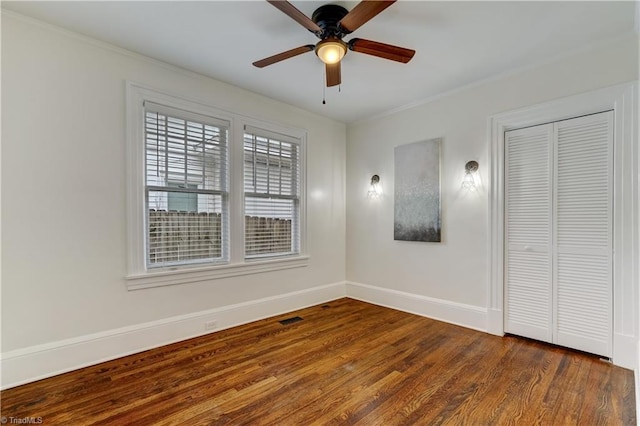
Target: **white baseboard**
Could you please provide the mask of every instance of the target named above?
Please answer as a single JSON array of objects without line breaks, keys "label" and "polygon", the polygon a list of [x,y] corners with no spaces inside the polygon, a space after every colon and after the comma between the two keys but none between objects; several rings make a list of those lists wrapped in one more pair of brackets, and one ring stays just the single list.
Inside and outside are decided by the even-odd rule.
[{"label": "white baseboard", "polygon": [[[2,353],[0,360],[1,381],[0,389],[6,389],[124,356],[180,341],[341,298],[347,297],[477,330],[494,334],[502,334],[502,312],[465,304],[353,282],[341,282],[213,309],[63,340]],[[640,407],[640,363],[638,342],[631,336],[616,334],[614,338],[614,355],[613,360],[615,364],[635,371],[637,407]],[[204,322],[216,321],[217,327],[213,330],[204,330]]]},{"label": "white baseboard", "polygon": [[[146,350],[288,312],[293,311],[346,296],[344,281],[309,289],[189,314],[131,326],[2,353],[0,361],[1,381],[0,389],[5,389]],[[216,321],[217,327],[213,330],[204,330],[204,322]]]},{"label": "white baseboard", "polygon": [[618,333],[614,333],[613,340],[613,352],[612,361],[615,365],[632,370],[637,369],[638,355],[637,351],[638,343],[635,337]]},{"label": "white baseboard", "polygon": [[502,309],[488,309],[487,316],[487,332],[499,336],[504,336],[504,315]]},{"label": "white baseboard", "polygon": [[434,319],[480,331],[487,332],[488,314],[486,308],[463,304],[430,297],[353,282],[346,282],[346,289],[347,297]]}]

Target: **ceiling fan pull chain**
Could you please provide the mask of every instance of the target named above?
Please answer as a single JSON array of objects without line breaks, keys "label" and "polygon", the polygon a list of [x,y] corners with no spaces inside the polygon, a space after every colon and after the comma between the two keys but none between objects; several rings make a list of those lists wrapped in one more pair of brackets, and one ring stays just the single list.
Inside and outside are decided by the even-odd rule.
[{"label": "ceiling fan pull chain", "polygon": [[326,70],[324,66],[323,69],[323,79],[322,83],[323,97],[322,104],[325,105],[326,103],[326,90],[324,82],[325,82],[326,78]]}]

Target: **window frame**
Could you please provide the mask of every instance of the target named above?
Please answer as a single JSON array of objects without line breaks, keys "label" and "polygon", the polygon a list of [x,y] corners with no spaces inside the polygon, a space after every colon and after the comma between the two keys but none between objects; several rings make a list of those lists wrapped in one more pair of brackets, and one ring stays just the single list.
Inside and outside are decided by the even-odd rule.
[{"label": "window frame", "polygon": [[[217,279],[308,266],[309,262],[306,247],[306,131],[222,110],[205,102],[159,91],[127,80],[126,85],[126,157],[127,177],[126,181],[127,197],[127,274],[125,278],[128,290],[133,290]],[[213,264],[179,265],[175,266],[147,268],[146,259],[147,230],[145,220],[145,170],[144,105],[145,101],[206,116],[213,117],[230,122],[228,139],[229,216],[228,237],[229,261]],[[289,136],[299,140],[300,194],[299,229],[300,251],[296,254],[268,258],[245,259],[244,232],[244,149],[243,142],[245,125]]]},{"label": "window frame", "polygon": [[[228,155],[229,145],[229,129],[231,125],[230,121],[220,119],[214,111],[207,115],[145,100],[143,104],[143,114],[145,118],[143,129],[144,159],[145,203],[145,217],[143,221],[145,228],[145,255],[146,269],[150,271],[176,267],[179,268],[190,265],[208,265],[223,264],[228,262],[228,224],[229,204],[228,171],[231,162]],[[150,261],[151,242],[149,233],[150,207],[150,193],[167,193],[167,213],[171,210],[170,202],[171,194],[193,194],[196,198],[196,206],[198,195],[220,196],[221,218],[221,226],[220,257],[205,259],[194,259],[154,264]],[[149,113],[163,116],[173,121],[178,120],[184,122],[185,126],[190,122],[209,126],[223,130],[227,134],[223,137],[224,141],[221,145],[220,167],[218,171],[220,181],[218,188],[188,188],[186,167],[189,161],[185,156],[184,163],[179,165],[184,168],[185,187],[175,180],[172,186],[170,179],[170,166],[164,164],[167,181],[163,184],[158,182],[149,183],[149,152],[148,127]],[[165,134],[167,140],[164,148],[166,153],[170,150],[169,135]],[[186,127],[184,137],[187,137],[187,132]],[[203,168],[203,184],[205,179]]]},{"label": "window frame", "polygon": [[[245,252],[245,260],[250,261],[288,256],[295,256],[300,252],[301,236],[300,228],[301,210],[301,186],[300,179],[302,155],[302,145],[301,140],[290,135],[282,134],[253,126],[246,125],[243,134],[243,165],[246,165],[246,151],[245,144],[247,135],[252,135],[254,143],[256,138],[262,138],[282,144],[289,144],[296,147],[291,150],[296,152],[297,161],[291,161],[292,175],[292,183],[295,187],[295,194],[278,194],[274,191],[260,192],[246,192],[246,173],[243,174],[243,202],[246,207],[247,198],[255,198],[285,200],[291,200],[293,203],[293,214],[291,220],[291,238],[293,249],[287,252],[278,252],[254,254],[248,254]],[[268,170],[269,165],[269,159],[265,157],[265,164]],[[245,250],[246,250],[246,228],[244,235]],[[266,174],[270,176],[270,169]],[[255,150],[253,150],[254,156],[255,161]],[[256,177],[254,173],[254,182]]]}]

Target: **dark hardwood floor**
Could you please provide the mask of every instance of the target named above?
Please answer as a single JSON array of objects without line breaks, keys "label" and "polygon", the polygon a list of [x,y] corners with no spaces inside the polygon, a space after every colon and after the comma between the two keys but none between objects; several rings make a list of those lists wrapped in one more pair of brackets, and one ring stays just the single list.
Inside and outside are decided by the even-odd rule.
[{"label": "dark hardwood floor", "polygon": [[[309,425],[313,424],[406,425],[454,424],[459,425],[600,425],[633,425],[636,421],[632,371],[616,367],[596,357],[515,337],[498,337],[350,299],[343,299],[140,353],[1,392],[2,416],[9,418],[42,417],[43,424],[86,425],[90,424],[137,425],[225,424],[236,425]],[[303,320],[282,326],[278,320],[300,315]]]}]

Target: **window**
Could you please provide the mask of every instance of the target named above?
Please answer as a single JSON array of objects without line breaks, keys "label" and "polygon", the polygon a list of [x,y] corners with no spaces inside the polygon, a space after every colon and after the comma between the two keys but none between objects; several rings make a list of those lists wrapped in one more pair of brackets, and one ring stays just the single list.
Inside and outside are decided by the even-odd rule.
[{"label": "window", "polygon": [[294,254],[299,252],[299,141],[284,135],[280,135],[247,126],[244,135],[244,194],[245,216],[245,255],[247,259],[263,257]]},{"label": "window", "polygon": [[166,94],[128,82],[127,87],[127,200],[128,270],[127,283],[129,290],[209,280],[218,278],[306,266],[309,258],[305,255],[305,214],[304,131],[291,129],[213,108],[203,103]]},{"label": "window", "polygon": [[146,262],[148,268],[197,263],[209,263],[228,259],[226,242],[228,201],[227,176],[227,146],[228,122],[167,107],[145,101],[145,188],[147,236]]}]

